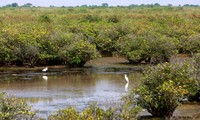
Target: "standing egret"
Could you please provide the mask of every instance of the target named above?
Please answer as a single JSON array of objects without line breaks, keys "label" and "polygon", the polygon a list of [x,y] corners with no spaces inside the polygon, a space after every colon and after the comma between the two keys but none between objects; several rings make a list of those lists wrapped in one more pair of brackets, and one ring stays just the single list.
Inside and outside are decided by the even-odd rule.
[{"label": "standing egret", "polygon": [[127,82],[128,84],[129,82],[129,80],[126,74],[125,75],[125,79]]},{"label": "standing egret", "polygon": [[46,72],[48,69],[48,67],[47,67],[42,70],[44,72]]}]

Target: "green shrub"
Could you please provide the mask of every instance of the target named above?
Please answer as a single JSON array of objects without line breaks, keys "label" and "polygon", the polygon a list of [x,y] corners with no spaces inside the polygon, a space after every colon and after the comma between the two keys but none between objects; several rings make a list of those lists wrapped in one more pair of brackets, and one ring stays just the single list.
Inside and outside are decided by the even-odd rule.
[{"label": "green shrub", "polygon": [[145,40],[132,34],[129,34],[120,39],[120,41],[118,41],[118,45],[119,45],[121,51],[119,52],[123,55],[126,56],[130,63],[136,63],[141,62],[141,61],[146,59],[145,53],[145,49],[147,46],[147,44]]},{"label": "green shrub", "polygon": [[83,22],[98,22],[102,20],[102,18],[96,15],[85,15],[82,19]]},{"label": "green shrub", "polygon": [[129,94],[123,97],[122,100],[123,102],[121,106],[121,110],[119,114],[119,118],[123,120],[133,120],[137,119],[138,115],[137,117],[138,113],[143,109],[141,107],[137,105],[136,100],[135,102],[136,97],[135,93],[132,91],[130,92],[129,93]]},{"label": "green shrub", "polygon": [[200,53],[198,53],[194,55],[193,58],[194,59],[193,64],[195,68],[196,72],[197,80],[198,84],[197,82],[198,86],[198,89],[196,93],[197,94],[190,95],[189,97],[189,101],[195,101],[200,102]]},{"label": "green shrub", "polygon": [[131,63],[139,63],[143,61],[152,63],[156,63],[169,62],[170,57],[175,54],[177,53],[176,42],[177,42],[176,39],[170,38],[155,32],[147,32],[149,33],[144,33],[141,35],[129,34],[121,38],[121,39],[118,44],[119,44],[121,50],[121,54],[127,57],[127,58],[130,62]]},{"label": "green shrub", "polygon": [[113,109],[104,110],[98,107],[96,103],[92,104],[87,108],[80,113],[74,108],[73,107],[69,107],[63,110],[59,110],[58,112],[53,115],[50,115],[48,118],[48,120],[114,120],[114,113]]},{"label": "green shrub", "polygon": [[76,67],[81,67],[89,60],[96,58],[98,55],[98,51],[97,53],[96,46],[92,44],[89,43],[89,42],[82,40],[85,39],[81,36],[77,35],[72,35],[69,39],[68,43],[60,50],[60,56],[64,59],[66,60],[67,64],[69,64],[69,66]]},{"label": "green shrub", "polygon": [[4,39],[1,39],[0,42],[0,65],[9,65],[16,59],[16,55],[14,53],[13,55],[12,46],[10,46],[8,42]]},{"label": "green shrub", "polygon": [[[108,26],[110,25],[102,27],[101,27],[99,31],[97,37],[96,35],[95,43],[97,47],[98,50],[104,55],[111,56],[117,53],[119,49],[118,40],[119,41],[121,37],[123,37],[128,34],[129,34],[131,30],[130,26],[129,26],[125,24],[116,24],[113,26]],[[124,43],[119,43],[119,44],[123,44]]]},{"label": "green shrub", "polygon": [[40,22],[51,23],[51,21],[52,21],[48,15],[41,15],[39,18],[39,20]]},{"label": "green shrub", "polygon": [[183,50],[184,49],[186,53],[189,53],[193,55],[196,53],[200,53],[200,35],[199,34],[194,36],[188,37],[188,39],[186,39],[186,40],[182,42],[183,46]]},{"label": "green shrub", "polygon": [[177,45],[178,41],[176,39],[169,37],[165,37],[167,36],[154,32],[150,33],[149,32],[147,36],[145,36],[145,38],[148,46],[145,50],[145,53],[148,57],[151,63],[156,63],[169,62],[171,56],[177,53]]},{"label": "green shrub", "polygon": [[81,113],[82,120],[113,120],[114,118],[114,110],[112,109],[104,110],[96,106],[98,105],[94,103],[95,104],[92,104]]},{"label": "green shrub", "polygon": [[12,96],[9,96],[3,93],[0,93],[0,119],[3,120],[30,120],[34,118],[35,113],[31,111],[31,109],[25,101],[21,99],[18,99]]},{"label": "green shrub", "polygon": [[29,45],[31,46],[20,46],[17,50],[17,55],[20,61],[21,60],[23,63],[23,65],[27,65],[31,67],[34,67],[37,62],[39,58],[39,48],[37,46],[33,46]]},{"label": "green shrub", "polygon": [[150,69],[145,72],[145,76],[144,76],[142,84],[136,89],[136,93],[140,96],[137,100],[138,105],[148,110],[153,116],[158,117],[171,117],[175,109],[180,103],[180,102],[184,96],[193,95],[197,92],[198,88],[196,81],[197,80],[193,77],[194,73],[193,69],[187,64],[185,64],[181,66],[177,64],[166,63],[164,64],[159,64],[158,66],[150,68]]},{"label": "green shrub", "polygon": [[55,114],[49,116],[48,119],[49,120],[76,120],[80,119],[80,116],[78,112],[75,108],[71,107],[70,107],[66,108],[67,109],[57,111]]},{"label": "green shrub", "polygon": [[120,18],[118,16],[114,15],[113,16],[109,16],[107,19],[108,22],[116,23],[120,22]]}]

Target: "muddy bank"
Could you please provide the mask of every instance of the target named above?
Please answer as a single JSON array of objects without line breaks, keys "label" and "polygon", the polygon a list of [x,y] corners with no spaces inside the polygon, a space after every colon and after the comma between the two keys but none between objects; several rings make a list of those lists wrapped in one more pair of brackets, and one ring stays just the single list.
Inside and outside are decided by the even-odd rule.
[{"label": "muddy bank", "polygon": [[19,67],[15,66],[7,67],[0,67],[0,75],[3,74],[14,74],[23,73],[29,71],[37,72],[41,71],[46,67],[50,68],[47,70],[49,71],[53,71],[65,69],[67,68],[72,69],[78,69],[89,68],[93,68],[97,69],[98,68],[103,69],[101,68],[107,69],[111,68],[112,69],[123,69],[138,70],[143,70],[146,66],[150,66],[149,65],[141,64],[133,64],[135,65],[129,64],[129,63],[127,59],[123,57],[104,57],[100,58],[88,61],[84,66],[83,68],[70,68],[69,66],[65,65],[46,66],[38,66],[33,68],[27,67]]},{"label": "muddy bank", "polygon": [[[178,106],[174,112],[172,117],[171,120],[200,120],[200,103],[185,103],[187,104],[183,104],[179,106]],[[138,114],[138,119],[141,120],[164,120],[161,118],[156,118],[151,115],[148,111],[144,110]]]}]

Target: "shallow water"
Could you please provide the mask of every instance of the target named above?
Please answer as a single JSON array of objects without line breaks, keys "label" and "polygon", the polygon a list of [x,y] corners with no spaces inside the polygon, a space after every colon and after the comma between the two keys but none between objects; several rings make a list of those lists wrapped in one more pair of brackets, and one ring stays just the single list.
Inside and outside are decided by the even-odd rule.
[{"label": "shallow water", "polygon": [[[0,75],[0,90],[8,93],[14,95],[19,98],[23,98],[32,106],[33,110],[37,110],[38,116],[45,118],[52,113],[60,109],[65,108],[69,106],[75,106],[78,110],[82,110],[86,107],[88,107],[91,103],[96,102],[102,107],[110,107],[119,103],[122,96],[127,94],[130,89],[136,85],[141,76],[141,73],[130,69],[118,68],[119,69],[113,68],[105,68],[95,68],[73,69],[51,69],[47,72],[35,71],[25,71],[21,73],[12,73],[8,71]],[[128,88],[126,82],[124,78],[124,73],[128,74],[130,81]]]},{"label": "shallow water", "polygon": [[[47,118],[47,116],[58,110],[71,106],[75,107],[80,111],[87,107],[92,103],[97,102],[99,106],[106,109],[113,106],[118,106],[121,101],[122,96],[126,95],[130,89],[138,85],[139,81],[142,76],[140,72],[128,67],[126,68],[98,67],[96,68],[79,68],[77,69],[73,68],[51,69],[47,72],[37,71],[6,71],[0,72],[0,92],[6,92],[15,96],[21,98],[25,99],[32,108],[32,109],[37,111],[38,117]],[[200,104],[187,104],[179,106],[175,111],[173,119],[189,120],[198,119],[200,118]],[[124,74],[128,75],[130,83],[129,82],[128,86],[124,78]],[[145,111],[140,114],[143,116],[149,116],[148,112]]]}]

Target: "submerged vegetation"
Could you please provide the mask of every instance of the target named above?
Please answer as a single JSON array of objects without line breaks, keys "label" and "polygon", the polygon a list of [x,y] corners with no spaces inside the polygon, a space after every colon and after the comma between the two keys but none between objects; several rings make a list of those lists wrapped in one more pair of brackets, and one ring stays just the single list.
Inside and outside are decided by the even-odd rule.
[{"label": "submerged vegetation", "polygon": [[114,55],[126,57],[131,63],[138,63],[142,62],[151,63],[169,62],[171,56],[178,53],[185,53],[193,55],[200,51],[199,40],[200,26],[199,22],[200,14],[200,9],[197,7],[184,7],[162,6],[137,6],[135,7],[78,7],[70,8],[66,7],[60,8],[52,7],[48,8],[32,7],[18,7],[14,8],[10,7],[4,7],[0,8],[0,64],[2,66],[16,65],[19,66],[28,66],[32,67],[40,65],[69,64],[68,65],[78,67],[83,66],[86,61],[97,58],[101,56],[112,56]]}]

